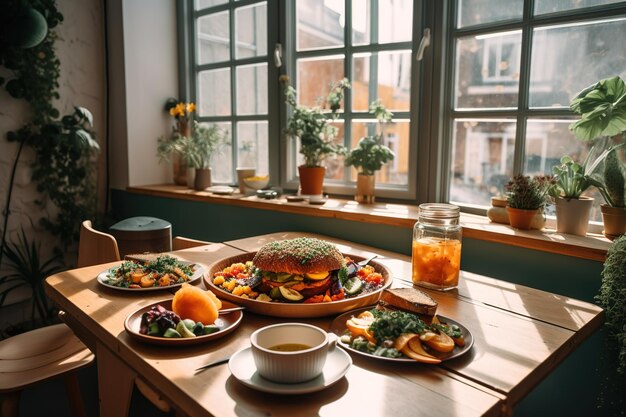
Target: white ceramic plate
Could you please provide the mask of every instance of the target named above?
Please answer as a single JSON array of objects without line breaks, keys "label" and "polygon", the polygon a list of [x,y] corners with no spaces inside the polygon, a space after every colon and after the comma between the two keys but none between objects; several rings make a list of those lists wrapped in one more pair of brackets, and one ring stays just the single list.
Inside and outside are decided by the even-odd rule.
[{"label": "white ceramic plate", "polygon": [[[235,295],[213,284],[213,275],[234,263],[251,261],[257,252],[248,252],[243,254],[225,258],[215,262],[208,267],[208,271],[204,278],[205,286],[214,292],[219,298],[227,300],[235,304],[245,306],[247,311],[269,316],[291,318],[306,318],[321,317],[338,314],[361,307],[370,306],[377,303],[384,289],[389,287],[393,280],[390,270],[382,264],[375,261],[368,263],[383,276],[384,282],[381,288],[371,292],[354,297],[336,301],[320,303],[294,303],[268,302],[245,298]],[[343,254],[358,262],[364,260],[365,258],[347,253]]]},{"label": "white ceramic plate", "polygon": [[[119,267],[114,267],[101,272],[97,277],[98,283],[106,287],[118,290],[136,292],[150,291],[161,290],[166,290],[180,287],[183,283],[179,283],[167,286],[161,287],[160,286],[140,288],[128,288],[112,285],[108,283],[109,275],[113,275],[115,270]],[[194,265],[195,269],[194,273],[187,282],[191,283],[203,277],[205,270],[201,265],[188,262],[181,261],[181,263],[189,265]]]},{"label": "white ceramic plate", "polygon": [[351,357],[346,352],[341,349],[335,348],[332,352],[328,354],[322,375],[312,380],[306,382],[293,384],[284,384],[273,382],[262,377],[257,373],[252,354],[251,349],[248,347],[234,354],[229,361],[229,368],[232,374],[238,381],[247,386],[259,391],[276,394],[304,394],[319,391],[332,385],[338,381],[345,375],[352,363]]},{"label": "white ceramic plate", "polygon": [[[474,342],[473,336],[467,328],[458,322],[438,314],[437,316],[441,322],[451,325],[453,324],[459,326],[465,341],[465,346],[462,347],[456,346],[453,351],[446,354],[434,352],[433,354],[437,356],[443,362],[460,356],[466,353],[471,349]],[[343,335],[346,330],[346,321],[353,316],[358,316],[361,312],[372,309],[373,307],[359,309],[345,313],[337,317],[331,324],[330,332],[337,334],[339,336]],[[337,345],[351,352],[367,357],[379,360],[395,362],[420,363],[413,359],[405,357],[397,358],[392,358],[377,356],[351,348],[350,346],[338,340]]]},{"label": "white ceramic plate", "polygon": [[220,195],[229,195],[233,193],[235,189],[229,186],[211,186],[213,187],[208,187],[205,191]]}]

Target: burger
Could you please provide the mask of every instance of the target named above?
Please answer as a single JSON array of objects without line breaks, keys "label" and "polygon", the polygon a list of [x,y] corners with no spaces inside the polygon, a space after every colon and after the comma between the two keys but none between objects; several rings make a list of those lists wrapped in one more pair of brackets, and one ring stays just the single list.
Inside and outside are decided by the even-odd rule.
[{"label": "burger", "polygon": [[317,295],[325,294],[337,280],[337,276],[340,270],[345,267],[345,261],[343,256],[333,244],[314,238],[298,238],[294,239],[271,242],[264,245],[255,255],[252,262],[257,269],[257,274],[261,280],[258,290],[269,293],[272,298],[283,298],[293,301],[297,301]]}]

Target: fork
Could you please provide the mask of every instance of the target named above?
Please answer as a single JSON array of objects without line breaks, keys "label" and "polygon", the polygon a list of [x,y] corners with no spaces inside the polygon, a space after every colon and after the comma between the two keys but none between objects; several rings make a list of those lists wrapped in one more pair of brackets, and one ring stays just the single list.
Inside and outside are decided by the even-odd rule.
[{"label": "fork", "polygon": [[357,263],[358,265],[362,267],[368,264],[374,259],[378,257],[378,255],[376,254],[364,260]]}]

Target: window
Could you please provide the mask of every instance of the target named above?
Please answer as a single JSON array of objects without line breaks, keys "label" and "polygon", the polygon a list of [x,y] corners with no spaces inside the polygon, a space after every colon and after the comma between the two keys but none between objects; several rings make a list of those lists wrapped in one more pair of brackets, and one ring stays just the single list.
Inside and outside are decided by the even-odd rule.
[{"label": "window", "polygon": [[[458,0],[453,10],[454,22],[450,31],[449,46],[451,53],[447,62],[451,69],[448,121],[448,135],[452,140],[449,174],[449,200],[467,207],[488,206],[490,197],[502,191],[509,177],[520,171],[528,175],[550,174],[553,166],[559,163],[560,157],[567,154],[582,161],[590,146],[577,140],[567,128],[574,118],[569,109],[569,102],[579,91],[600,79],[616,75],[626,76],[626,58],[623,41],[626,31],[626,11],[623,3],[618,7],[615,1],[589,0],[578,1]],[[603,200],[596,194],[596,206],[592,219],[600,221],[599,205]]]},{"label": "window", "polygon": [[[491,196],[500,193],[513,173],[548,174],[563,154],[583,159],[590,146],[575,139],[567,127],[575,119],[569,110],[570,99],[580,90],[602,78],[619,75],[626,79],[626,58],[623,41],[626,30],[626,2],[611,0],[458,0],[449,2],[398,0],[187,0],[190,7],[186,21],[190,49],[188,71],[183,71],[190,98],[197,102],[200,122],[217,123],[231,133],[232,145],[213,162],[215,182],[235,183],[235,167],[255,167],[259,173],[271,173],[271,184],[297,190],[297,166],[300,161],[296,141],[286,140],[282,133],[288,112],[278,80],[280,74],[288,74],[302,104],[312,105],[327,94],[329,85],[348,76],[353,87],[346,94],[337,124],[341,135],[336,139],[351,149],[360,138],[377,130],[375,119],[368,112],[368,104],[379,98],[394,115],[393,124],[384,130],[384,141],[396,153],[396,159],[377,173],[377,196],[416,202],[428,200],[452,201],[468,210],[485,211]],[[344,166],[342,157],[327,159],[326,193],[353,195],[356,171]],[[433,38],[422,62],[414,57],[425,28],[432,28]],[[601,219],[597,209],[593,218]]]}]

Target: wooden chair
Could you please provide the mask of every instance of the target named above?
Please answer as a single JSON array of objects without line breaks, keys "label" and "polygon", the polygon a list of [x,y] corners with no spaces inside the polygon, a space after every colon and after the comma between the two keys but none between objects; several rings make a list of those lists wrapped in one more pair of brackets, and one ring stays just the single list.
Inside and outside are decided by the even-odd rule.
[{"label": "wooden chair", "polygon": [[177,236],[172,239],[172,250],[176,251],[177,250],[181,250],[201,246],[213,244],[209,242]]},{"label": "wooden chair", "polygon": [[[91,364],[94,359],[94,355],[66,324],[62,323],[37,329],[12,337],[0,342],[0,393],[3,398],[0,415],[8,417],[18,417],[19,403],[22,390],[27,387],[57,377],[63,377],[68,395],[71,412],[73,416],[81,417],[86,415],[81,395],[76,371]],[[111,236],[92,229],[90,220],[85,220],[81,226],[77,265],[82,267],[120,260],[116,240]],[[62,311],[60,317],[64,316]]]}]

